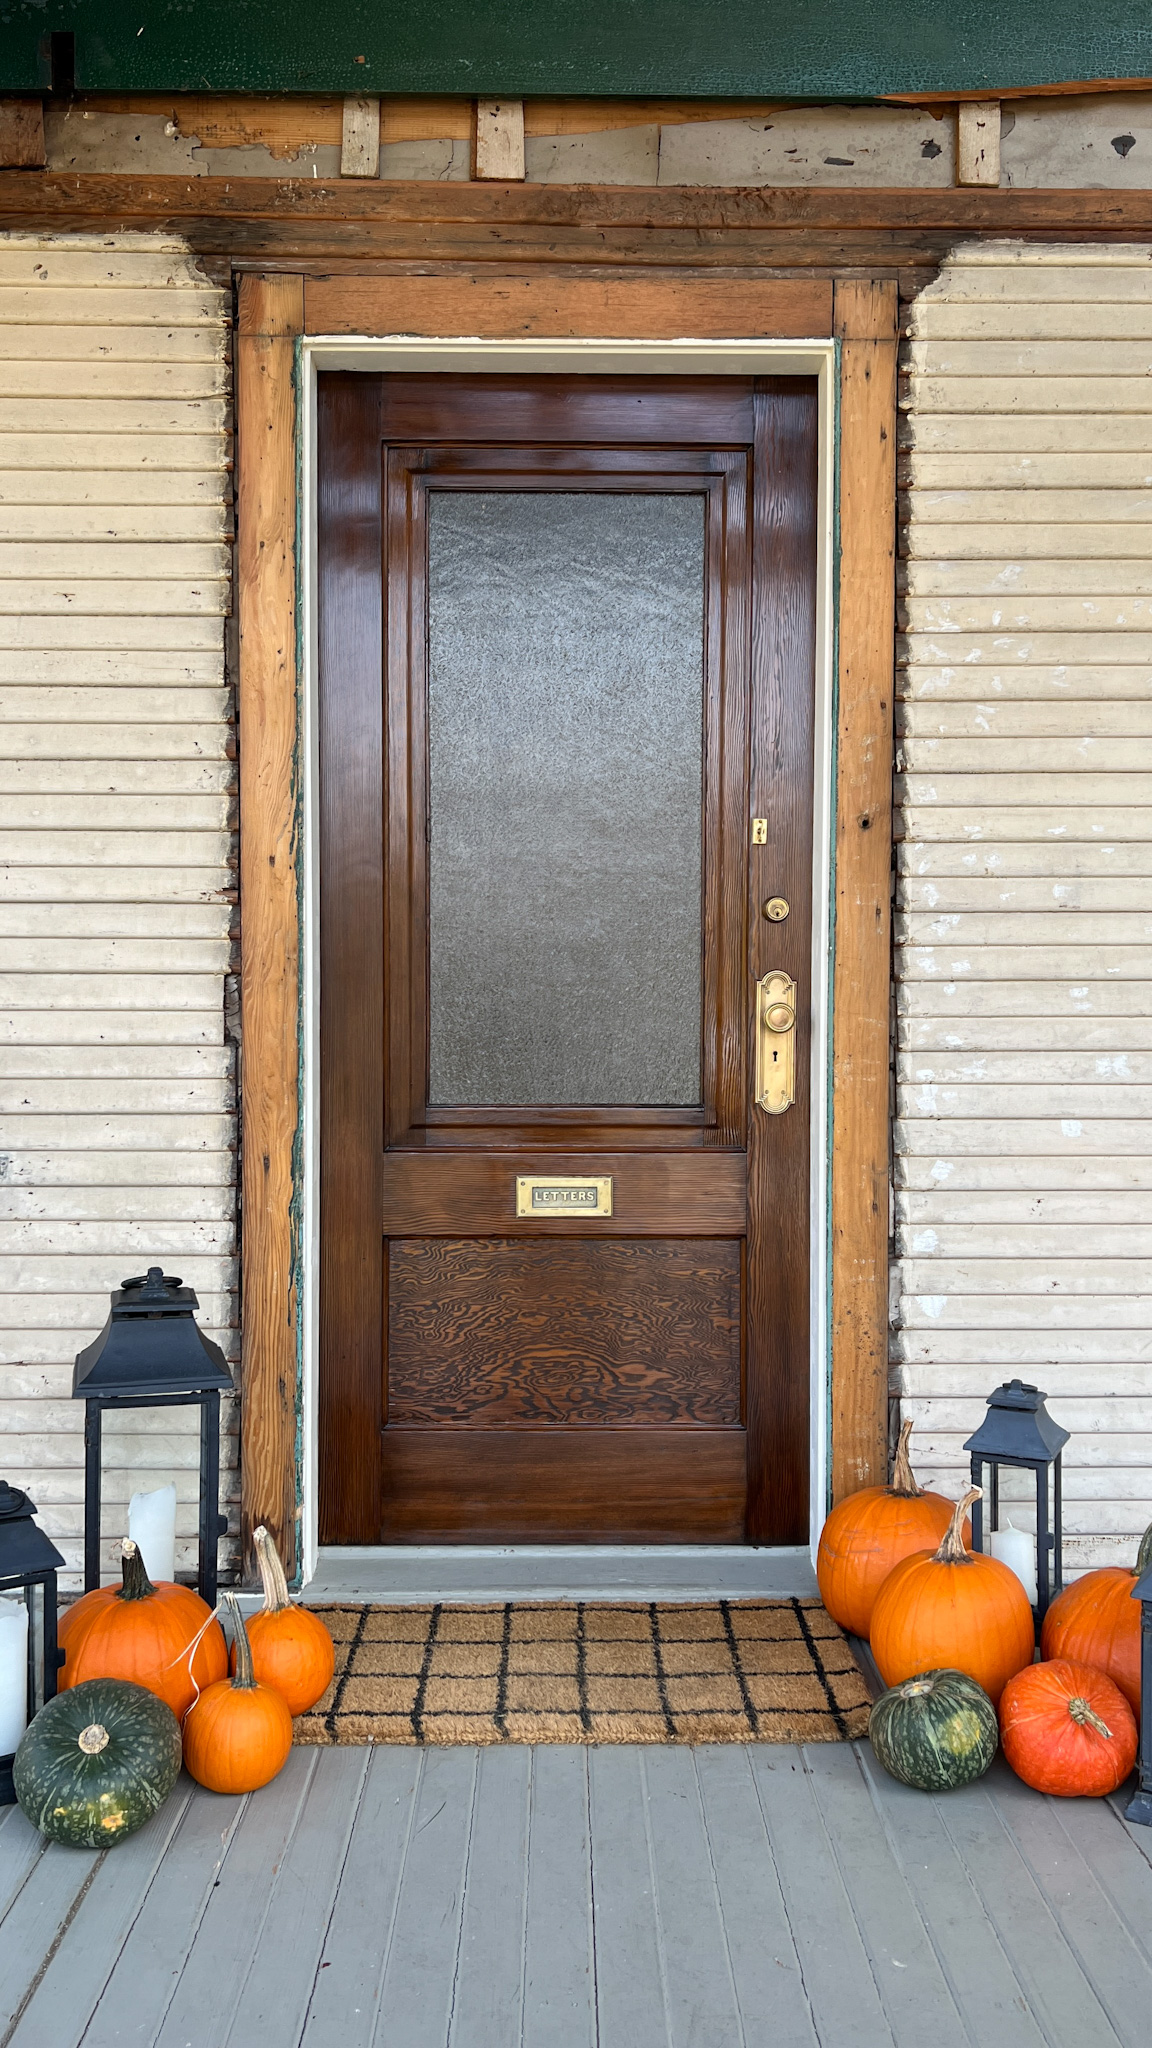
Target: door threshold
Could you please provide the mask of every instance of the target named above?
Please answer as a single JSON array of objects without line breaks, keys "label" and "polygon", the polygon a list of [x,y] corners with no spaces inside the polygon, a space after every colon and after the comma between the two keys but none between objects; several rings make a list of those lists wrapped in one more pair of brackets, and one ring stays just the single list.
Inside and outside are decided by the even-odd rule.
[{"label": "door threshold", "polygon": [[577,1545],[469,1546],[321,1547],[315,1575],[302,1593],[306,1603],[459,1604],[501,1604],[511,1601],[643,1601],[680,1602],[817,1597],[817,1585],[808,1549],[707,1545],[599,1546]]}]

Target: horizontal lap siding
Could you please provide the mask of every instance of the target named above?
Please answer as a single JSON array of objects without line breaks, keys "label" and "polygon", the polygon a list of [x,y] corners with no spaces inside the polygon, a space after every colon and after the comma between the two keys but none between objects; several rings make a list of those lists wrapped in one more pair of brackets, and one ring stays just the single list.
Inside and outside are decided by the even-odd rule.
[{"label": "horizontal lap siding", "polygon": [[949,1492],[964,1479],[963,1439],[979,1422],[990,1387],[1017,1375],[1047,1389],[1052,1412],[1073,1434],[1065,1459],[1066,1560],[1073,1569],[1130,1558],[1152,1511],[1152,541],[1152,273],[1148,248],[984,247],[958,251],[910,309],[902,401],[903,612],[899,680],[895,1383],[915,1427],[916,1464]]},{"label": "horizontal lap siding", "polygon": [[[102,1325],[111,1288],[156,1260],[198,1290],[202,1322],[233,1359],[237,1354],[235,1053],[225,1034],[225,991],[235,945],[235,748],[224,661],[231,533],[229,303],[178,243],[155,237],[31,239],[0,236],[0,1183],[0,1413],[6,1478],[29,1489],[75,1578],[82,1551],[82,1411],[70,1398],[73,1355]],[[193,1410],[130,1415],[105,1433],[105,1564],[111,1564],[131,1491],[178,1479],[180,1568],[194,1564],[197,1433]],[[238,1489],[235,1412],[224,1418],[224,1492],[233,1525]]]}]

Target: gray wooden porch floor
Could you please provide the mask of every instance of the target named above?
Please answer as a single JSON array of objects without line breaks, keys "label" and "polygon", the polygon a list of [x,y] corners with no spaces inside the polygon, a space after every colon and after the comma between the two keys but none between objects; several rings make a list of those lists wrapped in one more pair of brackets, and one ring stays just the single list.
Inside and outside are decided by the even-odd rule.
[{"label": "gray wooden porch floor", "polygon": [[146,1830],[103,1856],[44,1846],[15,1808],[0,1821],[0,2048],[152,2048],[444,2048],[924,2048],[1146,2048],[1152,2037],[1152,1844],[1108,1803],[1049,1801],[1025,1791],[1000,1763],[981,1785],[934,1802],[888,1780],[863,1746],[786,1747],[295,1750],[275,1784],[248,1801],[206,1795],[185,1781]]}]

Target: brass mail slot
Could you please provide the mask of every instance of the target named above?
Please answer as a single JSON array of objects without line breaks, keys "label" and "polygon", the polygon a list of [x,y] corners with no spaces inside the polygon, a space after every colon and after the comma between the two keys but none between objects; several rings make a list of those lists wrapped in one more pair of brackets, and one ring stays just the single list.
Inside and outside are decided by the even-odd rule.
[{"label": "brass mail slot", "polygon": [[515,1185],[517,1218],[526,1217],[589,1215],[609,1217],[613,1214],[613,1180],[611,1176],[578,1177],[568,1176],[517,1176]]}]

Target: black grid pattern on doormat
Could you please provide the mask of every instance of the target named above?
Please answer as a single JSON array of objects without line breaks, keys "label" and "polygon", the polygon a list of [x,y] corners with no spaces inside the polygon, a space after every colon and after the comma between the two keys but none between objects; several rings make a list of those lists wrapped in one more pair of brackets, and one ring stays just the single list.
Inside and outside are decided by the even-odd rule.
[{"label": "black grid pattern on doormat", "polygon": [[296,1741],[306,1744],[817,1742],[852,1739],[866,1732],[870,1696],[843,1632],[816,1600],[772,1602],[507,1604],[490,1606],[336,1606],[316,1608],[336,1640],[334,1683],[314,1711],[296,1722]]}]

